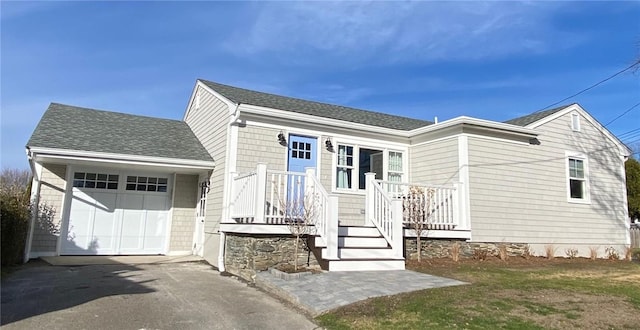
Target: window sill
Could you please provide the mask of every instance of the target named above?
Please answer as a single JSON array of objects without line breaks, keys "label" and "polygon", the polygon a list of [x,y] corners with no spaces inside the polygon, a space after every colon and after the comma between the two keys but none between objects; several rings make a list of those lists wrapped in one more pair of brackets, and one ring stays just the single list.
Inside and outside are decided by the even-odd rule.
[{"label": "window sill", "polygon": [[591,201],[588,199],[579,199],[569,198],[568,201],[569,203],[576,204],[591,204]]}]

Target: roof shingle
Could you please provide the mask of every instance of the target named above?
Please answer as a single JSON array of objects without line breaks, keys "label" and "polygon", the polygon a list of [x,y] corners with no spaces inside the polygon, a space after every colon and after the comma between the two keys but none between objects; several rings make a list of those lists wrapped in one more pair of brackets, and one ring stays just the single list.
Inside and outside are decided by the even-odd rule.
[{"label": "roof shingle", "polygon": [[212,158],[186,123],[182,121],[141,116],[84,108],[55,103],[51,103],[33,133],[27,144],[28,147],[38,147],[99,152],[156,157],[206,161],[212,161]]},{"label": "roof shingle", "polygon": [[433,122],[392,115],[366,110],[299,99],[245,89],[226,85],[201,79],[200,81],[213,90],[237,104],[246,104],[288,111],[315,116],[380,127],[401,130],[410,130],[434,124]]},{"label": "roof shingle", "polygon": [[571,105],[565,105],[558,107],[543,111],[531,113],[531,114],[516,118],[505,121],[504,123],[520,126],[526,126],[544,118],[553,114],[566,108]]}]

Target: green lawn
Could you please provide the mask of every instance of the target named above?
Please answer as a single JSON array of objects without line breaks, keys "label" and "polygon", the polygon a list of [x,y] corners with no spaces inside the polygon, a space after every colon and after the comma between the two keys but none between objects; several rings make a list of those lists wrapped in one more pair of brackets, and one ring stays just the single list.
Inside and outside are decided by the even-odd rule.
[{"label": "green lawn", "polygon": [[453,278],[471,283],[470,285],[427,290],[387,297],[371,299],[342,308],[317,318],[318,322],[329,329],[572,329],[640,329],[640,264],[636,262],[577,259],[571,260],[560,259],[550,260],[538,258],[530,259],[512,258],[505,262],[497,260],[452,262],[445,260],[409,264],[407,268],[435,275]]}]

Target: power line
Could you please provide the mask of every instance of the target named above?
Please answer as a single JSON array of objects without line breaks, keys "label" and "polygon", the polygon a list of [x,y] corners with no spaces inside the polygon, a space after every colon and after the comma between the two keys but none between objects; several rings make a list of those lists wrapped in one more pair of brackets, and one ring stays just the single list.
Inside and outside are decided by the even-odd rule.
[{"label": "power line", "polygon": [[619,138],[628,134],[633,133],[637,131],[640,131],[640,128],[635,128],[637,129],[634,129],[630,131],[623,133],[619,135],[617,135]]},{"label": "power line", "polygon": [[640,105],[640,102],[637,103],[612,120],[603,126],[606,127],[615,121],[628,113]]},{"label": "power line", "polygon": [[534,112],[535,113],[542,111],[566,101],[585,92],[594,88],[605,82],[606,82],[623,73],[631,69],[640,64],[640,59],[639,59],[629,66],[604,79],[578,92],[574,94],[559,101],[549,105],[541,109]]}]

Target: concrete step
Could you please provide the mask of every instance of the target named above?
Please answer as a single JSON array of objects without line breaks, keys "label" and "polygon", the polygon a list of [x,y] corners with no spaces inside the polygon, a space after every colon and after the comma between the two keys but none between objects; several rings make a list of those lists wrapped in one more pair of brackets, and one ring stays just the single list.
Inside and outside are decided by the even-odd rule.
[{"label": "concrete step", "polygon": [[[387,259],[395,257],[391,248],[338,248],[338,258],[343,259]],[[326,248],[322,248],[322,258],[327,260]]]},{"label": "concrete step", "polygon": [[388,243],[384,237],[366,237],[349,236],[345,237],[338,237],[338,246],[341,248],[345,247],[346,248],[388,248]]},{"label": "concrete step", "polygon": [[355,236],[360,237],[381,237],[380,233],[376,227],[349,226],[340,226],[338,229],[338,236],[347,236],[351,237]]},{"label": "concrete step", "polygon": [[404,259],[371,260],[361,259],[356,260],[343,260],[329,261],[329,271],[366,271],[389,270],[405,270],[405,263]]},{"label": "concrete step", "polygon": [[[388,247],[387,241],[382,237],[366,237],[349,236],[345,237],[338,237],[338,247],[357,248],[384,248]],[[315,247],[327,247],[319,236],[315,236]]]}]

